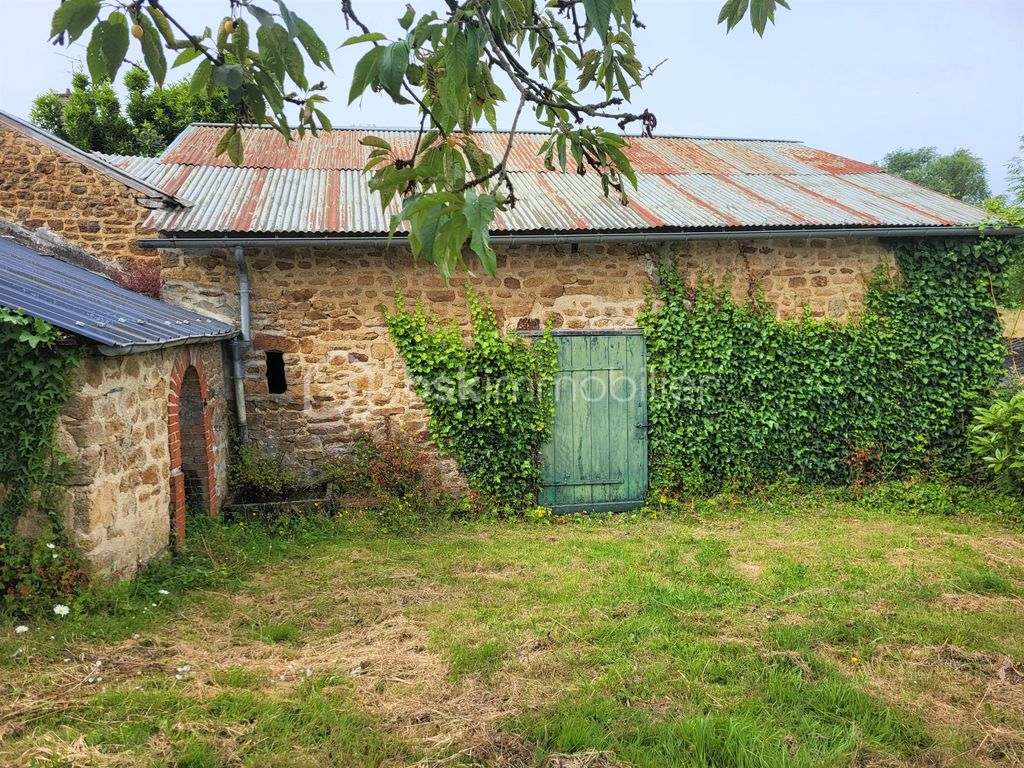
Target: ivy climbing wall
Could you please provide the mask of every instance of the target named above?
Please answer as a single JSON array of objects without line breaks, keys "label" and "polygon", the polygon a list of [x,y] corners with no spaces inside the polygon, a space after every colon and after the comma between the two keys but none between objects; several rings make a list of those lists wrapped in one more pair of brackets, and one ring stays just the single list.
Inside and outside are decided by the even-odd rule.
[{"label": "ivy climbing wall", "polygon": [[850,482],[926,469],[960,472],[968,465],[965,432],[974,407],[984,402],[988,388],[998,380],[1005,351],[995,300],[1006,245],[1000,241],[922,239],[890,242],[899,270],[879,269],[868,286],[862,315],[846,325],[817,319],[808,312],[801,320],[780,320],[754,282],[741,300],[709,276],[692,283],[669,265],[656,300],[640,318],[648,344],[651,385],[649,412],[653,483],[685,492],[710,491],[732,483],[744,486],[790,477],[809,482]]}]

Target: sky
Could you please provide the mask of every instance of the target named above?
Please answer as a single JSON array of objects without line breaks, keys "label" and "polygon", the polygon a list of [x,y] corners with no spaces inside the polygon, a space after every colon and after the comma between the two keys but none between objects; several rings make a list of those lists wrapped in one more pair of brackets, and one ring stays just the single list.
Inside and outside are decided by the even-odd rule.
[{"label": "sky", "polygon": [[[636,33],[638,53],[647,66],[668,59],[633,97],[633,107],[650,109],[658,116],[657,134],[790,139],[866,162],[876,161],[892,149],[936,146],[943,154],[964,146],[984,159],[993,193],[1006,191],[1005,166],[1018,150],[1024,122],[1024,0],[790,0],[792,11],[782,11],[761,40],[744,24],[729,34],[715,23],[722,0],[635,0],[636,10],[647,28]],[[48,44],[49,19],[59,0],[0,0],[0,109],[27,118],[34,96],[51,89],[65,90],[72,70],[84,60],[84,44],[61,49]],[[419,122],[412,108],[393,105],[384,96],[371,94],[349,107],[345,105],[352,68],[362,49],[355,46],[333,52],[334,73],[323,73],[331,102],[325,111],[336,126],[412,127]],[[288,6],[313,24],[332,50],[349,36],[341,19],[339,0],[291,0]],[[228,0],[164,0],[167,7],[189,26],[215,26],[228,8]],[[356,11],[371,28],[394,35],[406,0],[353,0]],[[442,6],[441,0],[411,0],[418,11]],[[512,109],[498,115],[503,128],[510,123]]]}]

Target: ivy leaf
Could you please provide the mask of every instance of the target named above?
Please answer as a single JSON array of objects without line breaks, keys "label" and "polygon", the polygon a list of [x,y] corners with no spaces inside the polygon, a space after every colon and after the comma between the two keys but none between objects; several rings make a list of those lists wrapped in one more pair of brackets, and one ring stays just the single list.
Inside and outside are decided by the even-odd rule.
[{"label": "ivy leaf", "polygon": [[67,44],[74,43],[96,19],[100,12],[101,0],[64,0],[53,14],[50,35],[50,39],[58,38],[63,32],[67,34]]}]

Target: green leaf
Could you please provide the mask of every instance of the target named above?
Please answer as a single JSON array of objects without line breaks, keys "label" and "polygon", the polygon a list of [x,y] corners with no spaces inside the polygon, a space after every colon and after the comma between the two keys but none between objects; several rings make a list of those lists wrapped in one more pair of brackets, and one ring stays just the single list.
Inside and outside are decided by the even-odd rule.
[{"label": "green leaf", "polygon": [[231,91],[236,91],[242,87],[244,83],[244,71],[240,64],[223,64],[213,68],[212,78],[216,84]]},{"label": "green leaf", "polygon": [[277,80],[283,83],[287,70],[284,51],[282,45],[282,40],[287,38],[287,32],[275,23],[261,25],[257,31],[257,43],[261,60],[265,68],[274,75]]},{"label": "green leaf", "polygon": [[218,156],[227,153],[230,159],[237,165],[241,164],[243,157],[242,135],[237,126],[231,126],[225,132],[220,139],[215,149],[215,155]]},{"label": "green leaf", "polygon": [[213,70],[212,64],[209,60],[204,58],[197,67],[190,80],[189,91],[191,95],[195,96],[205,92],[211,78]]},{"label": "green leaf", "polygon": [[602,43],[606,43],[608,39],[611,16],[614,0],[583,0],[583,5],[586,12],[588,22],[597,34]]},{"label": "green leaf", "polygon": [[409,52],[408,45],[404,42],[396,42],[384,47],[377,67],[380,84],[388,94],[394,98],[401,98],[400,92],[401,87],[409,61]]},{"label": "green leaf", "polygon": [[53,14],[50,35],[50,39],[56,38],[63,33],[67,34],[66,44],[72,43],[79,38],[90,25],[95,21],[99,14],[101,5],[100,0],[64,0]]},{"label": "green leaf", "polygon": [[95,82],[105,80],[113,80],[124,59],[129,46],[129,32],[125,18],[120,12],[113,12],[107,20],[99,22],[94,29],[89,43],[87,47],[86,60],[91,79]]},{"label": "green leaf", "polygon": [[241,164],[243,160],[243,156],[242,135],[240,131],[235,131],[230,138],[227,145],[227,152],[229,157],[236,166]]},{"label": "green leaf", "polygon": [[349,95],[348,104],[351,104],[362,95],[368,85],[377,80],[378,63],[386,49],[382,47],[373,47],[357,63],[354,69]]},{"label": "green leaf", "polygon": [[182,50],[175,59],[171,66],[172,69],[188,63],[203,55],[202,51],[193,47]]},{"label": "green leaf", "polygon": [[163,85],[167,71],[167,62],[165,56],[163,43],[155,27],[148,17],[139,15],[137,21],[143,29],[143,33],[140,43],[147,68],[159,86]]},{"label": "green leaf", "polygon": [[391,150],[391,145],[386,141],[378,137],[370,135],[362,137],[358,142],[363,145],[377,148],[389,151]]},{"label": "green leaf", "polygon": [[310,24],[303,19],[297,17],[298,37],[313,63],[318,66],[324,66],[333,73],[329,52],[325,44]]},{"label": "green leaf", "polygon": [[406,11],[398,21],[403,30],[408,30],[412,24],[412,23],[415,18],[415,10],[411,5],[407,4],[406,7]]},{"label": "green leaf", "polygon": [[284,54],[284,60],[287,73],[292,80],[300,89],[304,91],[308,90],[308,83],[304,71],[304,59],[298,46],[291,37],[287,39],[283,46]]},{"label": "green leaf", "polygon": [[387,39],[384,34],[377,32],[372,32],[351,37],[345,40],[339,48],[347,47],[348,46],[365,42],[373,42],[382,41]]},{"label": "green leaf", "polygon": [[465,192],[465,199],[463,207],[463,213],[470,231],[470,246],[480,259],[485,271],[492,276],[496,274],[496,255],[489,243],[489,232],[497,205],[497,201],[493,196],[488,194],[478,195],[475,190],[470,189]]},{"label": "green leaf", "polygon": [[317,108],[314,108],[314,113],[317,117],[323,130],[331,131],[333,127],[331,122],[327,115],[321,110]]}]

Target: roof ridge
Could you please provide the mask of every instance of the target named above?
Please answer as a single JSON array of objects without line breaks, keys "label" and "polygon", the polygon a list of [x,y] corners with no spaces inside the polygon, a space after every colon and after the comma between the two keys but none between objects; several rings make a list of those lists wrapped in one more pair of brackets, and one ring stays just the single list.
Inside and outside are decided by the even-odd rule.
[{"label": "roof ridge", "polygon": [[[804,144],[804,140],[755,137],[737,137],[702,135],[668,134],[658,133],[652,138],[661,139],[673,139],[703,141],[730,141]],[[419,128],[406,126],[354,126],[334,126],[330,129],[318,129],[317,133],[379,131],[409,133],[419,133]],[[193,127],[232,127],[233,123],[197,121],[189,124],[178,138]],[[245,129],[253,129],[277,131],[275,127],[264,124],[249,123],[240,126]],[[550,135],[551,132],[538,129],[517,129],[516,134],[533,135]],[[483,129],[473,131],[474,134],[508,134],[509,130],[499,130]],[[630,138],[648,138],[637,134],[624,133],[623,135]],[[290,127],[292,131],[298,130],[298,126]]]}]

